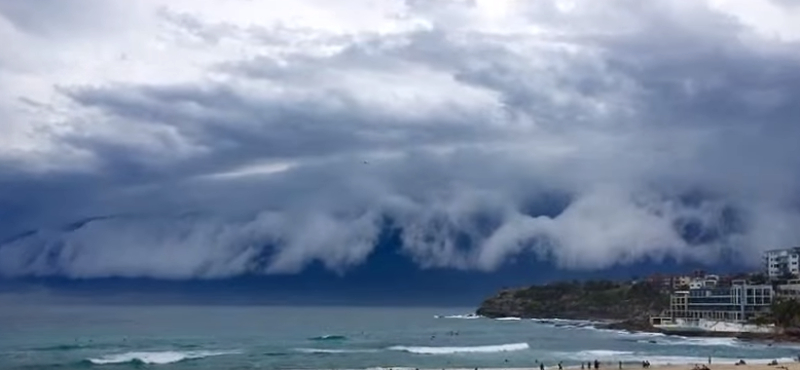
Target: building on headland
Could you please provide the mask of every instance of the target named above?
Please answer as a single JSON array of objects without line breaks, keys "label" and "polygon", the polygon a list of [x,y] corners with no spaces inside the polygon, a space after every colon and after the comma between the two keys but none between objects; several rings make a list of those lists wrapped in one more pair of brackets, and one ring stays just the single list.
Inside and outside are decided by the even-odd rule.
[{"label": "building on headland", "polygon": [[689,286],[692,280],[692,276],[675,276],[672,280],[672,286],[673,290],[677,290]]},{"label": "building on headland", "polygon": [[777,285],[776,294],[777,298],[786,299],[800,299],[800,279],[792,279],[783,284]]},{"label": "building on headland", "polygon": [[751,325],[747,322],[769,313],[774,302],[783,299],[800,299],[800,247],[766,251],[763,256],[764,267],[763,274],[750,274],[723,276],[709,275],[702,271],[696,271],[690,276],[673,277],[669,308],[659,316],[651,318],[651,324],[664,329],[714,331],[759,331],[770,330],[768,326]]},{"label": "building on headland", "polygon": [[769,312],[774,296],[772,285],[751,285],[744,281],[736,281],[731,286],[723,287],[705,287],[674,292],[671,298],[668,316],[674,318],[720,320],[724,321],[741,322],[750,320],[762,314]]},{"label": "building on headland", "polygon": [[789,277],[800,278],[800,247],[794,247],[794,248],[770,250],[764,253],[763,258],[764,267],[767,277],[771,280],[783,279]]},{"label": "building on headland", "polygon": [[661,274],[656,273],[649,276],[645,279],[646,282],[654,286],[661,288],[662,290],[671,292],[672,291],[688,285],[692,278],[688,276],[676,276]]}]

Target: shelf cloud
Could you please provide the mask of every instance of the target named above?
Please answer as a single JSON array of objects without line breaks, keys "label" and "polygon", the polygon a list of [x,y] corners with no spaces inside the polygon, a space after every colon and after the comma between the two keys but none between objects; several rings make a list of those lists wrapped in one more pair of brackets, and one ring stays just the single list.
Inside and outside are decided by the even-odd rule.
[{"label": "shelf cloud", "polygon": [[193,0],[51,0],[34,2],[0,1],[0,276],[145,277],[169,279],[220,278],[246,274],[297,274],[314,261],[339,274],[366,262],[387,229],[397,230],[403,254],[421,267],[493,271],[523,253],[532,253],[565,269],[598,269],[650,260],[757,263],[760,250],[800,244],[800,21],[800,8],[782,0],[635,1],[393,0],[299,1]]}]

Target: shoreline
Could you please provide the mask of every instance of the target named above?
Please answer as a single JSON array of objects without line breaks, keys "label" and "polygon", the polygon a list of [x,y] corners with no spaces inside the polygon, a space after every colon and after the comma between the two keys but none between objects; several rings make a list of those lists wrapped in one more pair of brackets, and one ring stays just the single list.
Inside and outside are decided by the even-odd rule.
[{"label": "shoreline", "polygon": [[[778,361],[778,365],[769,365],[769,360],[761,360],[757,363],[748,362],[744,365],[735,365],[735,362],[725,362],[715,363],[712,358],[712,363],[697,363],[697,365],[706,365],[712,370],[800,370],[800,362],[792,361]],[[430,368],[396,367],[371,367],[362,370],[477,370],[539,370],[539,367],[476,367],[472,368],[462,367]],[[674,364],[651,365],[649,369],[668,370],[692,370],[696,363],[687,363],[679,364]],[[616,363],[601,363],[599,370],[620,370]],[[642,369],[641,365],[636,363],[623,363],[622,370]],[[580,366],[564,366],[563,368],[569,370],[580,369]],[[558,370],[556,365],[545,366],[545,370]]]},{"label": "shoreline", "polygon": [[780,333],[776,332],[739,332],[717,331],[665,330],[650,326],[628,321],[622,321],[620,322],[611,323],[595,326],[599,329],[614,330],[620,330],[632,333],[656,333],[671,336],[701,338],[733,338],[746,341],[757,341],[779,343],[800,343],[800,337],[795,333],[784,332]]},{"label": "shoreline", "polygon": [[[623,331],[634,334],[639,333],[647,333],[678,337],[707,338],[733,338],[745,341],[753,341],[779,343],[800,343],[800,331],[791,331],[785,330],[781,333],[773,332],[751,332],[717,331],[696,331],[666,330],[657,328],[650,325],[649,320],[643,320],[629,319],[625,320],[602,318],[579,318],[571,317],[567,318],[551,317],[546,318],[540,317],[513,317],[517,320],[532,320],[544,322],[551,321],[555,322],[560,321],[577,321],[589,323],[595,328],[600,330]],[[495,320],[510,320],[510,317],[477,316],[480,317]]]}]

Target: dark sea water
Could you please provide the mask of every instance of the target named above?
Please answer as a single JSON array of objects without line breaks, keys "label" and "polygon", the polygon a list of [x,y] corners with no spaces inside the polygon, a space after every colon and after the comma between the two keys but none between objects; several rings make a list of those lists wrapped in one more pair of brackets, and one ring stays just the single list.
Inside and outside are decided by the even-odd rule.
[{"label": "dark sea water", "polygon": [[168,306],[12,306],[0,307],[0,369],[220,369],[362,369],[378,367],[443,368],[485,368],[538,367],[537,360],[551,366],[562,360],[565,366],[577,366],[584,361],[599,360],[616,369],[618,361],[630,362],[629,368],[638,368],[634,363],[645,359],[654,364],[705,362],[710,355],[717,362],[733,362],[739,358],[766,362],[774,359],[788,361],[800,352],[798,346],[739,341],[725,338],[704,339],[673,337],[597,330],[589,322],[471,319],[457,316],[469,312],[471,308],[403,308]]}]

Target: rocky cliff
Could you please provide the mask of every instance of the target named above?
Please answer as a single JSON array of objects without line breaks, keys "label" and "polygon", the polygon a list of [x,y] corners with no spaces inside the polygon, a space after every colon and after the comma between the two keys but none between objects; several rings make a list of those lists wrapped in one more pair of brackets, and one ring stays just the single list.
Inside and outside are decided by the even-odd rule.
[{"label": "rocky cliff", "polygon": [[669,295],[655,286],[645,283],[623,283],[607,281],[587,281],[585,282],[563,282],[544,285],[502,290],[494,296],[487,299],[481,304],[476,313],[488,317],[556,318],[571,319],[621,320],[646,323],[650,315],[656,315],[668,307]]}]

